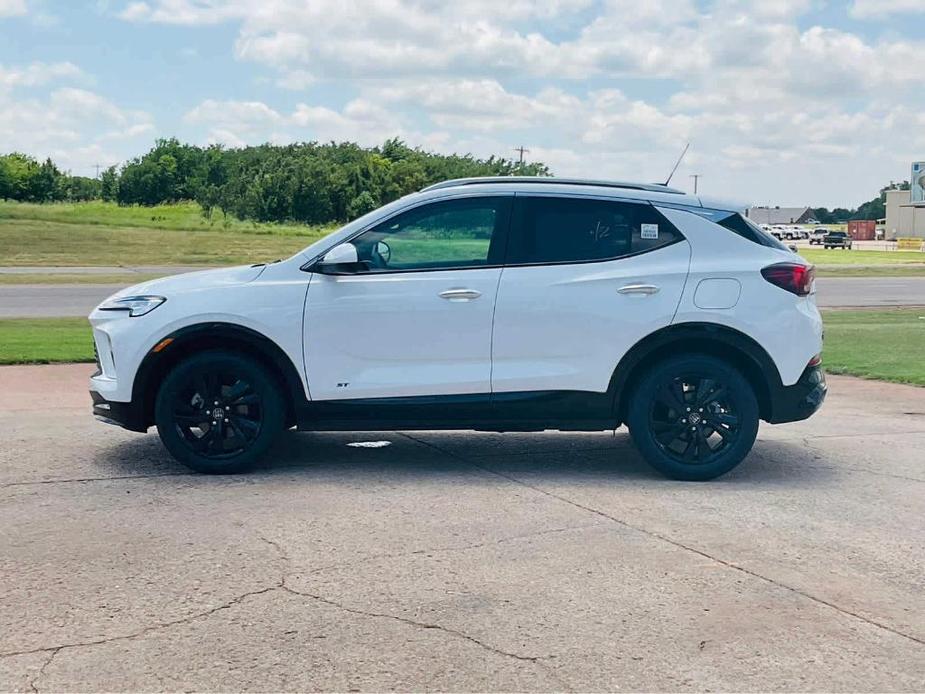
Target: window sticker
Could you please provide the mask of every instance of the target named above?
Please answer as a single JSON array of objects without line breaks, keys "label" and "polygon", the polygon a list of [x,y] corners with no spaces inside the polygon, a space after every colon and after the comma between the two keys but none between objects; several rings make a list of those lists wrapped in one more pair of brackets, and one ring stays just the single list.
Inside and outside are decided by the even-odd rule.
[{"label": "window sticker", "polygon": [[650,239],[657,240],[659,236],[659,231],[658,224],[644,223],[641,226],[641,239]]}]

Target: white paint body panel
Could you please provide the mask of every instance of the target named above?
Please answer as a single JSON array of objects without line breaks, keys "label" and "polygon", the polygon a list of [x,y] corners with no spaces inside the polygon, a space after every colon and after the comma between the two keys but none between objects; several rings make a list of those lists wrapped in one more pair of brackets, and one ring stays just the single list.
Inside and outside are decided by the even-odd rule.
[{"label": "white paint body panel", "polygon": [[[717,323],[737,330],[752,338],[766,350],[776,365],[784,386],[796,383],[811,358],[822,351],[822,320],[815,303],[815,287],[808,297],[799,297],[767,282],[760,273],[761,269],[776,262],[807,262],[792,252],[762,246],[730,233],[696,214],[686,211],[659,207],[660,211],[680,229],[691,245],[690,275],[675,318],[674,323],[697,322]],[[742,286],[740,296],[734,307],[727,309],[710,309],[698,307],[695,302],[696,289],[702,281],[715,278],[734,279]]]},{"label": "white paint body panel", "polygon": [[[448,394],[486,393],[490,391],[492,314],[501,270],[497,268],[469,269],[340,276],[315,275],[310,283],[305,314],[305,367],[313,398],[321,400]],[[480,293],[479,298],[463,300],[441,298],[440,292],[466,289]]]},{"label": "white paint body panel", "polygon": [[[494,323],[492,385],[493,392],[541,390],[578,390],[605,392],[618,361],[635,343],[653,332],[670,324],[678,305],[687,274],[691,250],[688,242],[684,241],[654,251],[631,257],[603,262],[505,268],[501,278]],[[655,294],[620,294],[620,288],[651,284],[659,289]]]},{"label": "white paint body panel", "polygon": [[[275,342],[288,356],[299,374],[304,374],[302,367],[302,322],[304,301],[310,275],[298,269],[304,260],[298,257],[268,266],[222,269],[192,273],[150,281],[121,290],[114,297],[147,294],[165,296],[167,301],[146,315],[132,318],[126,312],[94,310],[89,317],[102,362],[110,367],[101,375],[91,379],[90,387],[110,401],[131,402],[134,377],[146,354],[165,337],[182,328],[202,323],[223,322],[247,327]],[[111,349],[112,359],[103,358],[104,352]]]}]

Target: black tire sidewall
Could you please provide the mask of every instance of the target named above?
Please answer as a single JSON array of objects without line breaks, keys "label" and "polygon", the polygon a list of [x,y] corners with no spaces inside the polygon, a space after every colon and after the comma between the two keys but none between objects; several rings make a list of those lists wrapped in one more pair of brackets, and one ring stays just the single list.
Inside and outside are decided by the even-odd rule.
[{"label": "black tire sidewall", "polygon": [[[727,473],[738,465],[750,451],[757,435],[759,420],[759,407],[753,388],[739,370],[717,358],[705,355],[685,355],[670,358],[658,364],[644,375],[633,391],[627,416],[627,423],[635,445],[647,462],[664,475],[673,479],[692,481],[704,481],[713,479]],[[740,429],[737,441],[712,462],[698,465],[686,464],[676,460],[662,450],[655,440],[649,424],[649,409],[659,387],[669,379],[689,372],[721,380],[732,393],[737,407],[736,413],[740,420]]]},{"label": "black tire sidewall", "polygon": [[[247,471],[255,465],[274,442],[283,427],[284,409],[278,383],[263,365],[249,356],[222,350],[210,350],[190,357],[182,361],[171,370],[161,384],[155,402],[155,423],[162,442],[172,456],[195,471],[210,474],[227,474]],[[197,454],[187,446],[174,425],[171,410],[172,393],[188,381],[191,376],[208,368],[213,369],[217,366],[239,375],[259,393],[262,403],[263,417],[259,434],[249,448],[235,456],[216,460]]]}]

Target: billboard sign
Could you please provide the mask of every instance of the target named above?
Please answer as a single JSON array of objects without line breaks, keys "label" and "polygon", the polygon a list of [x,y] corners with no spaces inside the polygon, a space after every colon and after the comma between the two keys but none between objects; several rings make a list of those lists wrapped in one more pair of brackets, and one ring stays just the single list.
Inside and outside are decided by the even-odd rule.
[{"label": "billboard sign", "polygon": [[911,202],[914,204],[925,204],[925,162],[916,162],[912,164],[911,183]]}]

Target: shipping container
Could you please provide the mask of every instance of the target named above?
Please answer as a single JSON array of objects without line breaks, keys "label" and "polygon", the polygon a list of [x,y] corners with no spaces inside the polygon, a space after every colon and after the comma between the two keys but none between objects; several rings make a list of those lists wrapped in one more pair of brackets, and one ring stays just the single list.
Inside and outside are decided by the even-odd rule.
[{"label": "shipping container", "polygon": [[875,240],[876,220],[853,220],[848,222],[847,230],[852,239],[857,240]]}]

